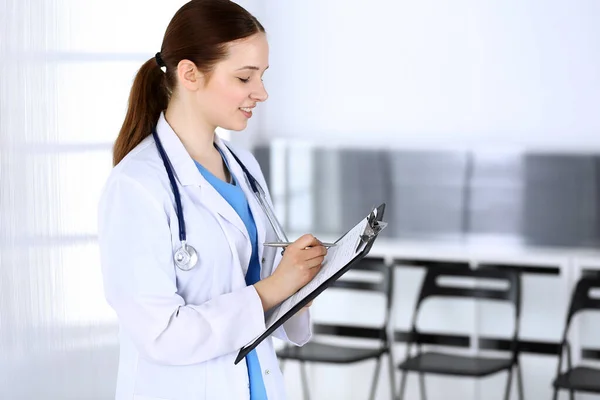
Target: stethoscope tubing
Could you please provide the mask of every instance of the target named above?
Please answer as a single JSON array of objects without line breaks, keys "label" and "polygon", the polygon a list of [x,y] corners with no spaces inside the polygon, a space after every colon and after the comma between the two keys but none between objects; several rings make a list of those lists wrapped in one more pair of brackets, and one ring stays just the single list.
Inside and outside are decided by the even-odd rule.
[{"label": "stethoscope tubing", "polygon": [[[182,247],[176,253],[176,255],[182,251],[188,255],[188,249],[195,254],[195,249],[187,244],[187,237],[184,217],[180,194],[173,172],[173,168],[155,129],[151,132],[154,139],[159,153],[165,167],[172,189],[175,201],[177,218],[179,223],[179,237]],[[280,242],[289,242],[282,227],[266,199],[266,193],[258,182],[232,150],[228,148],[234,158],[243,171],[246,179],[254,194],[260,206],[265,214],[276,234]],[[180,261],[175,259],[177,266],[184,270],[189,270],[195,266],[182,266]],[[195,257],[186,257],[189,259]]]}]

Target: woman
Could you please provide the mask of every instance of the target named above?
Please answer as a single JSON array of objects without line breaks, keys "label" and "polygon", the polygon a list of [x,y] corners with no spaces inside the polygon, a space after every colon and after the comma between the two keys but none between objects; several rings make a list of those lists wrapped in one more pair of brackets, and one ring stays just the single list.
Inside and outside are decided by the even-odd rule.
[{"label": "woman", "polygon": [[[310,281],[320,269],[327,250],[311,235],[304,235],[286,249],[283,256],[274,248],[265,248],[262,243],[278,240],[246,175],[251,175],[266,192],[266,202],[271,206],[265,180],[255,159],[250,153],[221,140],[214,133],[217,126],[237,131],[245,128],[255,106],[268,98],[261,78],[268,65],[268,46],[264,29],[258,20],[238,5],[227,0],[192,0],[177,12],[168,26],[160,52],[142,66],[134,80],[125,120],[114,147],[114,167],[103,193],[99,209],[99,240],[106,298],[118,316],[120,328],[120,355],[116,400],[284,399],[283,381],[271,340],[265,340],[246,357],[246,362],[233,363],[238,351],[265,330],[265,313]],[[304,308],[274,333],[280,338],[297,345],[305,344],[311,336],[309,312]]]}]

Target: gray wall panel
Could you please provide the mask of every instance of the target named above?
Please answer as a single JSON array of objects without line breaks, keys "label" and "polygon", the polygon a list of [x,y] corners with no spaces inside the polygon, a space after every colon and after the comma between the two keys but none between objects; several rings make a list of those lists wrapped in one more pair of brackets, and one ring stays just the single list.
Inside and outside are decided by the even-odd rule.
[{"label": "gray wall panel", "polygon": [[[437,240],[492,239],[498,242],[529,244],[540,246],[600,246],[600,226],[598,157],[594,155],[570,154],[505,153],[485,151],[423,151],[372,149],[320,148],[316,146],[304,159],[302,167],[289,163],[289,177],[304,177],[307,161],[312,171],[310,193],[288,193],[288,198],[294,205],[294,212],[305,212],[312,216],[311,229],[316,232],[335,234],[344,230],[343,221],[352,221],[362,217],[369,208],[382,202],[387,202],[386,218],[390,223],[383,235],[390,237]],[[299,195],[312,198],[311,210],[300,210],[297,205],[306,202],[292,202]],[[268,159],[269,145],[259,148],[259,161]],[[292,155],[296,148],[291,143],[287,150]],[[287,228],[294,232],[296,227],[292,225]]]}]

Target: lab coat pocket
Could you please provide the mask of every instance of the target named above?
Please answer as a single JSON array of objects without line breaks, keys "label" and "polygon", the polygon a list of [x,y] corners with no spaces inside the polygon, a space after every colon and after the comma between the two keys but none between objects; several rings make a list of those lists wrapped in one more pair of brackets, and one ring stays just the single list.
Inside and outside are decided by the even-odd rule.
[{"label": "lab coat pocket", "polygon": [[250,400],[248,372],[245,359],[236,365],[233,363],[238,352],[234,352],[213,360],[211,368],[207,368],[207,387],[206,400],[219,400],[223,399]]},{"label": "lab coat pocket", "polygon": [[157,364],[140,358],[138,362],[137,375],[135,380],[134,397],[135,400],[206,400],[207,363],[203,363],[190,365],[182,365],[178,366]]}]

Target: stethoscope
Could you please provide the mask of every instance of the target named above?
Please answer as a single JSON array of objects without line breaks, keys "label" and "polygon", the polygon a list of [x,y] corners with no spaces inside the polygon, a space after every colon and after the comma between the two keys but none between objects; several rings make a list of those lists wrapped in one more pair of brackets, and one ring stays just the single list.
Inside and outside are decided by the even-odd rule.
[{"label": "stethoscope", "polygon": [[[175,199],[176,211],[179,223],[179,237],[181,246],[174,254],[174,261],[177,267],[183,271],[188,271],[194,268],[198,262],[198,255],[193,246],[187,244],[186,230],[179,190],[174,177],[172,166],[155,129],[152,133],[169,179]],[[274,231],[277,237],[280,242],[288,242],[287,236],[269,204],[267,200],[266,193],[258,182],[247,169],[238,157],[228,148],[230,152],[243,171],[247,181]]]}]

